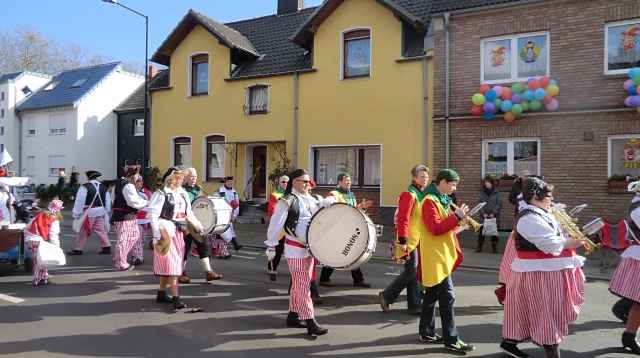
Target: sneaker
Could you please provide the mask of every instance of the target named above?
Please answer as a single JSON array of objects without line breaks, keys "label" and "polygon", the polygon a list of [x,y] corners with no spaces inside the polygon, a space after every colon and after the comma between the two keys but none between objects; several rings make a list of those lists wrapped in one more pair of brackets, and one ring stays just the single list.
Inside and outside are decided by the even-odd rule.
[{"label": "sneaker", "polygon": [[206,280],[207,282],[215,280],[219,280],[223,278],[223,276],[213,271],[207,271],[206,274]]},{"label": "sneaker", "polygon": [[516,344],[503,341],[500,345],[501,350],[506,354],[512,357],[519,358],[525,358],[529,357],[529,355],[523,352],[518,348]]},{"label": "sneaker", "polygon": [[461,340],[458,340],[458,341],[452,344],[445,344],[445,349],[456,352],[460,353],[464,353],[469,352],[475,350],[475,346],[466,343]]},{"label": "sneaker", "polygon": [[111,255],[111,248],[110,246],[108,247],[102,247],[101,251],[97,254],[104,255]]},{"label": "sneaker", "polygon": [[383,292],[379,292],[378,297],[378,301],[380,305],[382,311],[386,313],[390,312],[390,305],[386,300],[384,297]]},{"label": "sneaker", "polygon": [[137,266],[142,265],[143,263],[143,261],[141,259],[137,258],[133,260],[132,265]]},{"label": "sneaker", "polygon": [[133,265],[129,265],[129,266],[123,269],[118,270],[118,271],[125,272],[131,271],[134,270],[135,266]]},{"label": "sneaker", "polygon": [[435,334],[429,334],[425,335],[421,334],[418,335],[418,341],[421,343],[435,344],[439,344],[443,343],[443,341],[442,337],[437,333],[433,333]]}]

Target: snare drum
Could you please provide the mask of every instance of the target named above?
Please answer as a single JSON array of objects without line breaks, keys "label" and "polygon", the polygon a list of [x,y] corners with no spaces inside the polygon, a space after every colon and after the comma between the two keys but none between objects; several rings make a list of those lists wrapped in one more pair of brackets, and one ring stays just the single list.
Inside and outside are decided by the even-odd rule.
[{"label": "snare drum", "polygon": [[223,198],[214,196],[202,196],[195,199],[192,204],[192,210],[195,216],[201,223],[203,228],[204,234],[220,234],[226,231],[229,227],[231,221],[232,209],[230,205]]},{"label": "snare drum", "polygon": [[308,244],[311,255],[324,265],[339,270],[350,270],[355,269],[368,261],[374,254],[377,242],[376,227],[367,215],[360,210],[347,204],[337,203],[329,207],[319,210],[312,218],[307,231]]}]

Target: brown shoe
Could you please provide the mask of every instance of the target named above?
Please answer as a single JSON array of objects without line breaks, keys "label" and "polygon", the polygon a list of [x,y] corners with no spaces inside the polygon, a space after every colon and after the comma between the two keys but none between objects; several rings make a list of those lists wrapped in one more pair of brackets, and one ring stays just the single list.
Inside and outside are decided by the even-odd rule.
[{"label": "brown shoe", "polygon": [[191,281],[190,277],[187,277],[189,276],[183,274],[178,278],[178,282],[182,284],[189,284]]},{"label": "brown shoe", "polygon": [[390,312],[390,308],[389,304],[386,300],[383,295],[383,292],[380,292],[378,296],[378,301],[383,312],[387,313]]},{"label": "brown shoe", "polygon": [[223,276],[213,271],[207,271],[206,274],[206,281],[208,281],[219,280],[223,278]]}]

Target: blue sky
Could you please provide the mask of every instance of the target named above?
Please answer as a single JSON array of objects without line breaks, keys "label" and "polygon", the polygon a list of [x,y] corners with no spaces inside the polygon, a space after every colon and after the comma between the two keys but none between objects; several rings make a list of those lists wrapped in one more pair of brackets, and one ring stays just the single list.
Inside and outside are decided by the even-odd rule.
[{"label": "blue sky", "polygon": [[[9,31],[19,27],[26,27],[38,30],[48,37],[63,43],[74,43],[94,52],[102,54],[116,60],[131,61],[140,63],[144,62],[144,20],[116,5],[111,5],[98,0],[1,0],[4,15],[0,24],[0,31]],[[118,0],[122,3],[149,16],[149,58],[160,44],[190,8],[201,12],[219,22],[227,22],[275,14],[277,7],[277,0]],[[323,0],[305,0],[306,7],[319,5]]]}]

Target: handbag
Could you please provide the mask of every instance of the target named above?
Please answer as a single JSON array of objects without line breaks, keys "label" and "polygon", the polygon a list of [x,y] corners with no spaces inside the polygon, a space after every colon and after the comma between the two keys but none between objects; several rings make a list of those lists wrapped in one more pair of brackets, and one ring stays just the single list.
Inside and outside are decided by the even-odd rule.
[{"label": "handbag", "polygon": [[66,258],[62,249],[58,246],[45,241],[41,241],[38,246],[38,250],[37,257],[38,263],[42,264],[46,266],[62,266],[66,265]]},{"label": "handbag", "polygon": [[486,218],[483,223],[483,227],[482,230],[483,236],[498,236],[497,222],[497,218]]},{"label": "handbag", "polygon": [[78,218],[74,219],[72,223],[72,228],[75,233],[79,233],[82,229],[82,227],[84,223],[87,218],[89,209],[93,206],[93,204],[98,196],[99,192],[100,191],[96,190],[96,194],[93,199],[88,209],[84,210],[83,214]]}]

